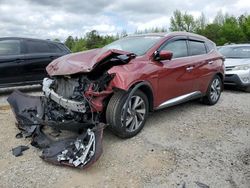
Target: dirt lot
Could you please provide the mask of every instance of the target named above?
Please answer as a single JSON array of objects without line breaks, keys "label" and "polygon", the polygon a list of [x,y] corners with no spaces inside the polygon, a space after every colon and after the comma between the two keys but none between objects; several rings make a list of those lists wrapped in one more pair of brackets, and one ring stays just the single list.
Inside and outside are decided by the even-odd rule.
[{"label": "dirt lot", "polygon": [[160,111],[151,114],[142,132],[137,136],[128,140],[122,140],[114,136],[106,129],[104,133],[104,153],[97,163],[88,169],[80,170],[51,165],[43,161],[39,158],[40,152],[38,149],[31,147],[20,157],[14,157],[10,150],[19,145],[29,145],[29,139],[16,139],[15,136],[18,131],[15,125],[14,117],[5,101],[6,95],[1,94],[0,121],[0,187],[6,188],[11,187],[73,187],[77,188],[82,187],[176,187],[189,188],[202,187],[206,188],[205,184],[213,188],[227,187],[238,188],[236,187],[250,188],[250,94],[238,91],[225,91],[219,103],[215,106],[210,107],[202,105],[195,101]]}]

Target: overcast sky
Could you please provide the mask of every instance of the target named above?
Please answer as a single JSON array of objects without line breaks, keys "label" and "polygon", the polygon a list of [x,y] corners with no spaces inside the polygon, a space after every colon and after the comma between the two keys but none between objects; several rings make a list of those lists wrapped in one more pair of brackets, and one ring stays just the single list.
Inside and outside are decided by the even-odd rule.
[{"label": "overcast sky", "polygon": [[246,0],[164,0],[115,0],[41,0],[0,0],[0,37],[7,36],[17,36],[50,39],[58,38],[63,41],[68,35],[77,36],[83,36],[87,32],[94,29],[99,31],[102,34],[115,34],[124,30],[131,34],[136,30],[144,30],[145,28],[160,27],[169,27],[169,20],[174,10],[178,9],[182,11],[186,11],[198,18],[202,11],[211,21],[218,11],[226,12],[233,15],[238,16],[245,13],[249,13],[250,9],[250,3]]}]

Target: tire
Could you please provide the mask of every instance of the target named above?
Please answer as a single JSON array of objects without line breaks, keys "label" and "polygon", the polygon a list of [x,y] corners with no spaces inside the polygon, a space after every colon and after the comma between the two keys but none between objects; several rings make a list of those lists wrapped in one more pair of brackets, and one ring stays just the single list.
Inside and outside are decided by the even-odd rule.
[{"label": "tire", "polygon": [[222,81],[221,79],[217,74],[212,80],[209,85],[207,91],[206,95],[202,98],[202,102],[205,104],[210,105],[215,105],[218,101],[220,98],[222,90]]},{"label": "tire", "polygon": [[[110,130],[116,135],[121,138],[130,138],[138,134],[144,126],[148,115],[149,104],[147,96],[142,92],[138,89],[132,96],[127,106],[127,109],[125,109],[125,104],[127,100],[129,93],[123,91],[119,91],[115,93],[114,94],[111,98],[108,104],[106,112],[106,121]],[[127,117],[126,126],[124,121],[123,120],[123,116],[126,111],[127,113]],[[133,107],[138,106],[135,108]]]}]

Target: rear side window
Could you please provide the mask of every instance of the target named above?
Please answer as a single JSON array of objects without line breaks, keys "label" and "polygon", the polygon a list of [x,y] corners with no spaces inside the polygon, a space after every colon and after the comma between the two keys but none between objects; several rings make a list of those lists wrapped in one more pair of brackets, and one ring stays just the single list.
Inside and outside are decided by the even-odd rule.
[{"label": "rear side window", "polygon": [[200,41],[189,41],[190,51],[190,55],[200,55],[205,54],[207,53],[205,43]]},{"label": "rear side window", "polygon": [[173,52],[173,58],[177,58],[184,57],[188,56],[188,53],[186,40],[178,40],[171,42],[166,45],[166,46],[161,49],[164,50],[165,50]]},{"label": "rear side window", "polygon": [[19,55],[21,51],[21,47],[20,42],[19,40],[1,40],[0,43],[0,56],[9,55]]},{"label": "rear side window", "polygon": [[51,53],[58,53],[65,52],[55,44],[51,43],[48,43],[49,47],[50,54]]},{"label": "rear side window", "polygon": [[70,50],[63,44],[59,43],[57,44],[62,50],[62,52],[70,53]]},{"label": "rear side window", "polygon": [[36,41],[29,40],[25,42],[27,43],[26,44],[27,52],[30,53],[54,53],[52,52],[51,52],[50,48],[47,42],[40,41]]}]

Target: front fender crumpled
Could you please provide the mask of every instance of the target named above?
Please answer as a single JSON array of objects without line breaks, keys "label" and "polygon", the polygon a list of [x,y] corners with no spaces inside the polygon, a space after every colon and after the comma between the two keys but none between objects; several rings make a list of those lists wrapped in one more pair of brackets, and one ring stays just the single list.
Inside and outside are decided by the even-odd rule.
[{"label": "front fender crumpled", "polygon": [[18,91],[14,91],[8,98],[7,100],[9,103],[15,116],[17,121],[16,126],[21,130],[21,134],[26,137],[31,137],[31,145],[43,150],[42,153],[41,158],[49,162],[59,165],[64,165],[79,168],[85,168],[89,166],[99,159],[103,151],[102,145],[104,124],[100,123],[94,126],[93,125],[85,126],[81,131],[78,128],[77,130],[81,132],[77,134],[68,138],[59,139],[55,140],[52,137],[45,133],[48,127],[45,120],[43,120],[44,116],[44,98],[41,96],[30,96],[22,93]]}]

